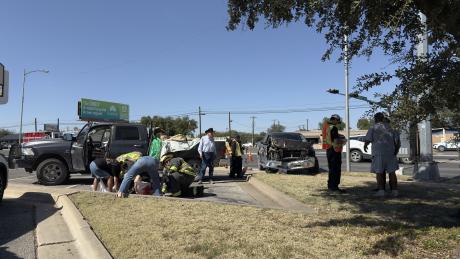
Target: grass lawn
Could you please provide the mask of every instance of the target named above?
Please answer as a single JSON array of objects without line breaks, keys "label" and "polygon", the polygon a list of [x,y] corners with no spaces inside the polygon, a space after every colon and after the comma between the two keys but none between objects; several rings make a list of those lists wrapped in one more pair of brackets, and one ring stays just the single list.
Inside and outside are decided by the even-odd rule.
[{"label": "grass lawn", "polygon": [[117,199],[113,196],[95,193],[83,192],[70,196],[100,238],[115,258],[299,258],[360,258],[364,257],[439,258],[453,257],[453,252],[460,242],[460,222],[447,216],[460,209],[460,191],[452,189],[440,189],[419,187],[412,183],[400,183],[401,199],[374,199],[370,190],[375,186],[374,179],[366,174],[353,176],[343,175],[343,185],[349,192],[344,195],[331,195],[325,192],[326,175],[309,176],[268,174],[256,174],[257,178],[280,189],[312,207],[317,211],[311,214],[294,213],[268,209],[201,202],[144,198]]}]

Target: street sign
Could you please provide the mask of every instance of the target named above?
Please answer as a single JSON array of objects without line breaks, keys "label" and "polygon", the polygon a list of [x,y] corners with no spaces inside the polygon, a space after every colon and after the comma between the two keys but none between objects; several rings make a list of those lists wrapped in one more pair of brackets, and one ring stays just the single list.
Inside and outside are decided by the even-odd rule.
[{"label": "street sign", "polygon": [[125,122],[129,122],[129,106],[125,104],[116,103],[82,98],[78,105],[78,115],[81,120],[90,121],[113,122],[120,121]]},{"label": "street sign", "polygon": [[3,69],[3,65],[0,64],[1,68],[0,66],[1,73],[0,71],[0,104],[5,104],[8,102],[9,88],[9,73],[8,71]]}]

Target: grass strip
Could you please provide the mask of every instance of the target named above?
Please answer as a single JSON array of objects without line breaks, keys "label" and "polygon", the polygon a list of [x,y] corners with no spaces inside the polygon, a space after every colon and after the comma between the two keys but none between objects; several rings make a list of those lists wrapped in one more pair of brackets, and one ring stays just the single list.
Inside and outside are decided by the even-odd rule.
[{"label": "grass strip", "polygon": [[315,208],[316,213],[305,214],[243,206],[187,201],[132,197],[127,199],[117,199],[113,196],[86,192],[75,194],[70,197],[91,225],[96,233],[115,258],[346,258],[381,257],[417,258],[424,257],[435,258],[451,256],[453,250],[460,242],[460,223],[447,215],[457,212],[460,196],[460,191],[452,189],[431,189],[423,188],[407,182],[401,183],[401,199],[373,199],[371,190],[376,182],[368,175],[344,176],[343,184],[349,192],[344,195],[332,195],[326,192],[324,187],[327,177],[323,175],[312,176],[256,174],[257,178]]}]

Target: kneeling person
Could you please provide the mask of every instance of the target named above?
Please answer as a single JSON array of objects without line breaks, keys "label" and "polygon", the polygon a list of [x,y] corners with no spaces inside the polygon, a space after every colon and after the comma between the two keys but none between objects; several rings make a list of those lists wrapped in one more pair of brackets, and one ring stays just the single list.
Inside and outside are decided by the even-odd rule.
[{"label": "kneeling person", "polygon": [[171,193],[172,197],[177,197],[187,190],[193,182],[197,174],[194,170],[189,164],[185,162],[183,158],[177,157],[175,158],[171,155],[164,155],[161,160],[164,167],[164,184],[162,189],[163,193]]},{"label": "kneeling person", "polygon": [[97,191],[97,186],[100,180],[107,179],[107,191],[111,192],[113,188],[118,189],[119,173],[120,169],[118,165],[110,163],[104,158],[97,158],[91,162],[89,167],[90,167],[91,174],[94,178],[92,188],[93,191]]},{"label": "kneeling person", "polygon": [[117,197],[126,197],[134,177],[142,174],[143,173],[148,173],[152,187],[154,196],[161,196],[160,187],[160,180],[158,172],[158,164],[156,159],[152,157],[148,156],[144,156],[139,152],[132,152],[120,156],[116,159],[122,166],[122,173],[126,172],[123,177],[123,180],[121,184]]}]

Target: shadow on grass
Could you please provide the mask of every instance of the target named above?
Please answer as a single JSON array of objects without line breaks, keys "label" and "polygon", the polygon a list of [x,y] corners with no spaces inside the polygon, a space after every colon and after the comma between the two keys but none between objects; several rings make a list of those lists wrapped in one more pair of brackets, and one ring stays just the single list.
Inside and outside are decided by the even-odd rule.
[{"label": "shadow on grass", "polygon": [[320,226],[321,227],[350,227],[348,226],[368,228],[378,234],[390,234],[383,239],[375,243],[371,249],[364,253],[368,255],[377,255],[382,252],[392,256],[399,256],[404,249],[404,244],[417,239],[417,236],[421,235],[433,228],[442,229],[446,229],[460,227],[460,219],[456,216],[459,210],[460,198],[460,190],[434,187],[432,189],[409,183],[399,183],[400,195],[398,198],[378,198],[373,196],[374,192],[370,191],[375,187],[375,182],[368,182],[363,185],[346,188],[347,194],[330,194],[326,190],[322,191],[317,195],[332,201],[338,202],[343,210],[351,211],[354,215],[350,218],[341,218],[331,219],[325,222],[318,222],[306,225],[305,228]]}]

